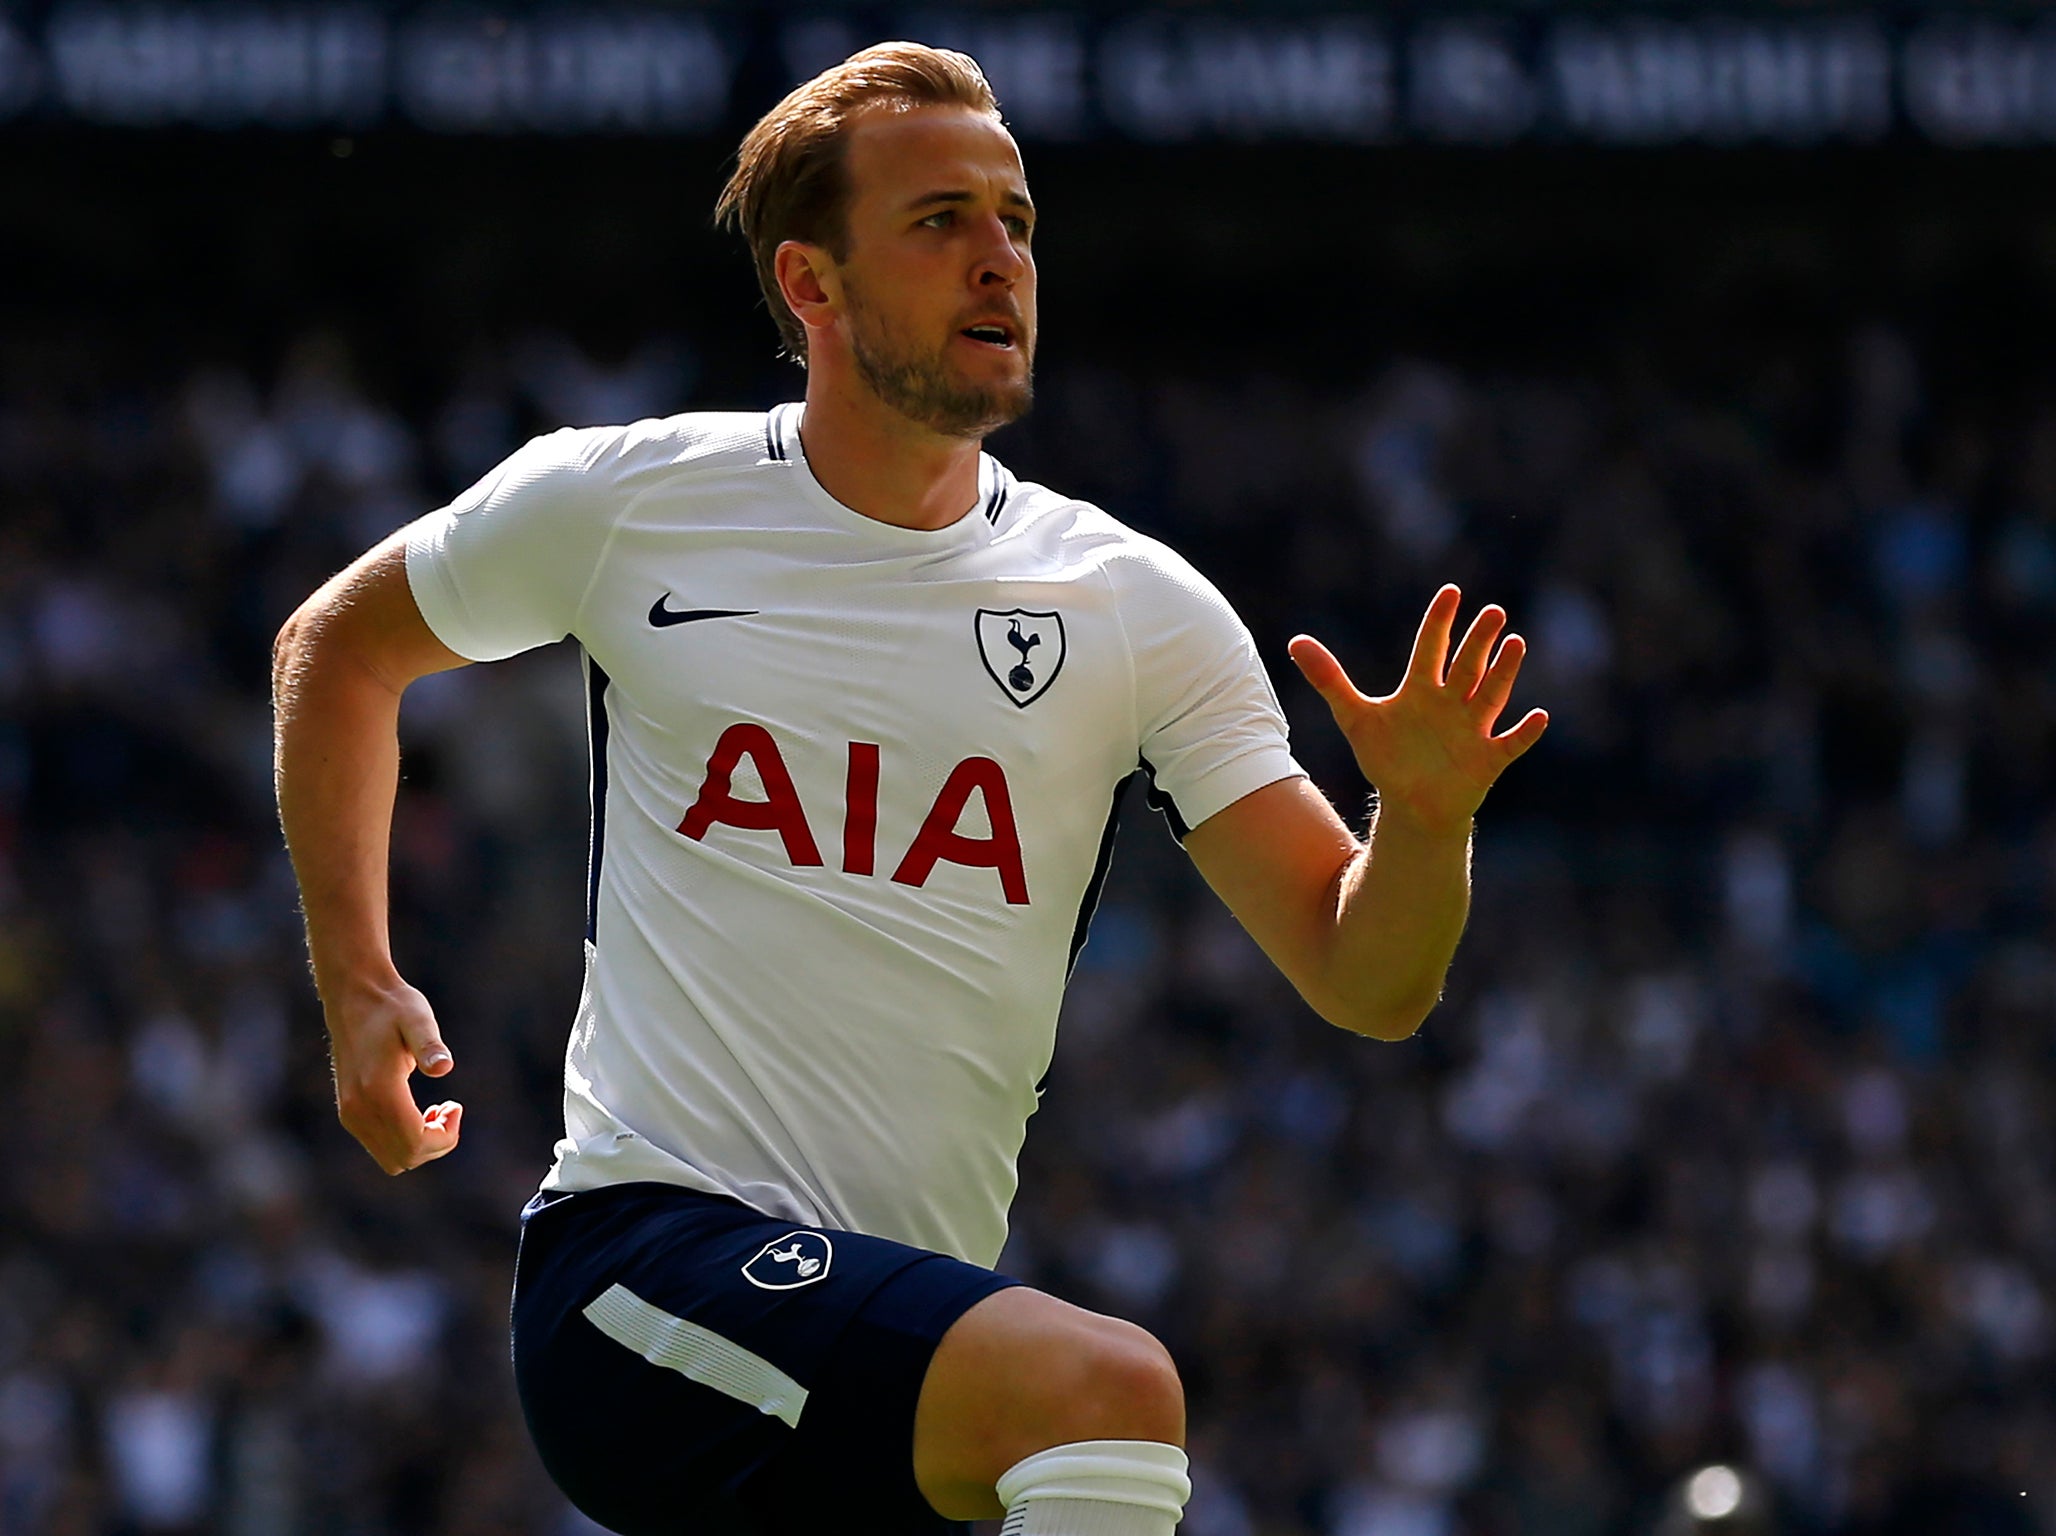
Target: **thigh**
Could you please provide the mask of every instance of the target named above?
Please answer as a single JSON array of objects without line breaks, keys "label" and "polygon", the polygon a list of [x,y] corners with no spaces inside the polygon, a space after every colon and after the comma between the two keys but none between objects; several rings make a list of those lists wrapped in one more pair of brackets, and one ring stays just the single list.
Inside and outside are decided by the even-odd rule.
[{"label": "thigh", "polygon": [[769,1536],[820,1536],[823,1506],[836,1510],[833,1529],[859,1536],[947,1536],[963,1528],[935,1510],[916,1479],[916,1415],[937,1345],[963,1315],[997,1293],[1018,1288],[1015,1281],[946,1256],[930,1254],[886,1280],[849,1323],[820,1369],[807,1414],[788,1441],[744,1493]]},{"label": "thigh", "polygon": [[[816,1528],[823,1497],[853,1518],[843,1529],[871,1530],[869,1510],[889,1511],[874,1528],[907,1531],[901,1499],[911,1487],[912,1404],[935,1339],[912,1338],[918,1308],[871,1305],[922,1294],[922,1285],[894,1286],[895,1277],[941,1265],[1001,1285],[990,1273],[880,1238],[792,1225],[727,1200],[667,1186],[633,1184],[537,1203],[525,1217],[513,1308],[514,1365],[521,1404],[544,1466],[578,1508],[623,1536],[777,1536],[799,1491]],[[899,1458],[858,1455],[837,1476],[839,1488],[807,1475],[797,1451],[828,1459],[857,1430],[877,1441],[882,1420],[856,1411],[884,1381],[912,1371]],[[910,1513],[933,1519],[924,1501]],[[932,1330],[940,1338],[955,1312]]]}]

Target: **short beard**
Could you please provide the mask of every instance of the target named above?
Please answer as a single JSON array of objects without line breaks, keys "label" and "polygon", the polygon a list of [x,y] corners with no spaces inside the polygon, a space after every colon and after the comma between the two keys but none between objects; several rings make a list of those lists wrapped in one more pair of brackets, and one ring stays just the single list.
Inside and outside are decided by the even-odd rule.
[{"label": "short beard", "polygon": [[857,373],[883,403],[907,419],[940,435],[966,439],[980,439],[1027,414],[1033,399],[1032,372],[1016,386],[982,387],[964,384],[952,378],[945,349],[926,356],[894,350],[853,290],[847,290],[852,354]]}]

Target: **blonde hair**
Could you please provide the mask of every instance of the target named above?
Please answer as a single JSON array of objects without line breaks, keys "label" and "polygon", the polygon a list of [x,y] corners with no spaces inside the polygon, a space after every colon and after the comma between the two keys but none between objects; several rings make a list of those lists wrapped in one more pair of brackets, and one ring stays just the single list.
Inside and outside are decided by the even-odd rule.
[{"label": "blonde hair", "polygon": [[859,110],[885,102],[907,107],[958,106],[999,117],[998,103],[978,64],[966,54],[910,42],[889,42],[867,48],[797,87],[761,118],[740,143],[736,167],[715,204],[716,222],[737,229],[749,247],[764,297],[790,356],[805,365],[806,333],[779,291],[774,256],[780,244],[790,239],[825,247],[838,261],[847,255],[849,186],[846,168],[846,124]]}]

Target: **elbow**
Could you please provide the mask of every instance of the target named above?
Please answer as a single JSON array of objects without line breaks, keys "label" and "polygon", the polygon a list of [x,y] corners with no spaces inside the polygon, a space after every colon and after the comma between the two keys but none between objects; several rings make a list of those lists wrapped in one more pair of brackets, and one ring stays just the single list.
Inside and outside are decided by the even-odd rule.
[{"label": "elbow", "polygon": [[1403,1041],[1416,1033],[1439,1001],[1439,994],[1423,1001],[1365,1000],[1340,1001],[1319,1010],[1328,1023],[1358,1035],[1387,1042]]},{"label": "elbow", "polygon": [[274,638],[271,649],[271,672],[274,694],[278,693],[297,669],[311,640],[314,626],[309,611],[311,601],[304,603],[287,618]]},{"label": "elbow", "polygon": [[283,623],[273,639],[271,650],[271,676],[275,703],[302,689],[316,668],[331,659],[347,660],[355,648],[356,639],[347,625],[336,622],[348,612],[330,600],[326,588],[309,596]]}]

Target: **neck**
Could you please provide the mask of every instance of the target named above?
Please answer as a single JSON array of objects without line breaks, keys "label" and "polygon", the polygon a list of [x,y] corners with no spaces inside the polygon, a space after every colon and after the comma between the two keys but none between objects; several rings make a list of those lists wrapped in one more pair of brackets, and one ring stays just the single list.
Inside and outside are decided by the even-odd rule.
[{"label": "neck", "polygon": [[891,410],[855,377],[837,378],[845,369],[823,357],[810,366],[801,436],[807,463],[819,484],[841,504],[878,521],[908,529],[937,530],[956,522],[976,505],[979,488],[979,441],[938,435]]}]

